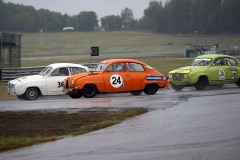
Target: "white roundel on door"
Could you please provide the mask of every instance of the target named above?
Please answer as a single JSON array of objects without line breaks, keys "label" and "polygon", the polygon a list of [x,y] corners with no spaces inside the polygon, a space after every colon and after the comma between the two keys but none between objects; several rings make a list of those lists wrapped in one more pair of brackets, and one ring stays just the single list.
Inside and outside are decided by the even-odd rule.
[{"label": "white roundel on door", "polygon": [[110,81],[111,85],[115,88],[120,88],[118,87],[122,86],[123,82],[123,80],[121,76],[117,74],[115,74],[111,76]]}]

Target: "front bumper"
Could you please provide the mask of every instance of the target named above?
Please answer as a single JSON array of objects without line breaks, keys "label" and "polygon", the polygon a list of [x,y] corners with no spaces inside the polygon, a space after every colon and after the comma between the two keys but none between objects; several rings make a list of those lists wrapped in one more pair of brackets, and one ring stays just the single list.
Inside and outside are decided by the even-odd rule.
[{"label": "front bumper", "polygon": [[62,91],[63,93],[70,94],[77,94],[78,92],[78,90],[76,89],[70,88],[66,89],[68,88],[64,88]]},{"label": "front bumper", "polygon": [[190,83],[188,79],[177,80],[171,79],[169,80],[169,84],[182,86],[189,85],[190,85]]},{"label": "front bumper", "polygon": [[8,82],[7,89],[8,89],[8,93],[14,96],[17,96],[15,88],[15,85],[10,83],[11,82]]}]

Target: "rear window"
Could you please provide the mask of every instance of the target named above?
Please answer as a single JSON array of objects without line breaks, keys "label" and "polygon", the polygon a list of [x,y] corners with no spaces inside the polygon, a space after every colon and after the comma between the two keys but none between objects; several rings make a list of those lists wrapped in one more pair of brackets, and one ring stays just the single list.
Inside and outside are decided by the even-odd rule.
[{"label": "rear window", "polygon": [[144,67],[140,64],[136,63],[127,63],[128,70],[131,72],[140,72],[144,71]]}]

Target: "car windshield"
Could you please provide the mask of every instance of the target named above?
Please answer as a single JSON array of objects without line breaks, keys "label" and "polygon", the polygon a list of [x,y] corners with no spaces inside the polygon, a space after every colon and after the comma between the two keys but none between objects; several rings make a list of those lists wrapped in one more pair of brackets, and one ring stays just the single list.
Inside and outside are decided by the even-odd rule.
[{"label": "car windshield", "polygon": [[46,68],[42,70],[39,74],[40,75],[45,76],[49,74],[53,69],[52,67],[46,67]]},{"label": "car windshield", "polygon": [[192,66],[205,66],[209,65],[209,64],[211,61],[212,60],[207,58],[205,59],[196,59],[189,65]]},{"label": "car windshield", "polygon": [[92,71],[101,72],[109,65],[105,63],[101,63],[97,65],[92,69]]}]

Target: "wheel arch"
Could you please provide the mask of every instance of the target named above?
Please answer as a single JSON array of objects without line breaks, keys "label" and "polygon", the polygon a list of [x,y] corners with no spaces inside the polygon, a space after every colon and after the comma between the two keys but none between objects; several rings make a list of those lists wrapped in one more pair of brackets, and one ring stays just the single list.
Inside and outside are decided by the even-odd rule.
[{"label": "wheel arch", "polygon": [[94,83],[85,83],[82,88],[81,91],[85,86],[90,85],[96,86],[95,87],[97,91],[98,94],[99,92],[99,90],[96,84]]},{"label": "wheel arch", "polygon": [[207,75],[200,75],[197,80],[198,82],[199,79],[203,79],[207,80],[207,83],[210,84],[209,81],[209,79]]},{"label": "wheel arch", "polygon": [[40,88],[41,87],[35,86],[30,86],[26,87],[24,94],[26,92],[28,88],[36,88],[39,92],[39,96],[43,96],[42,92]]}]

